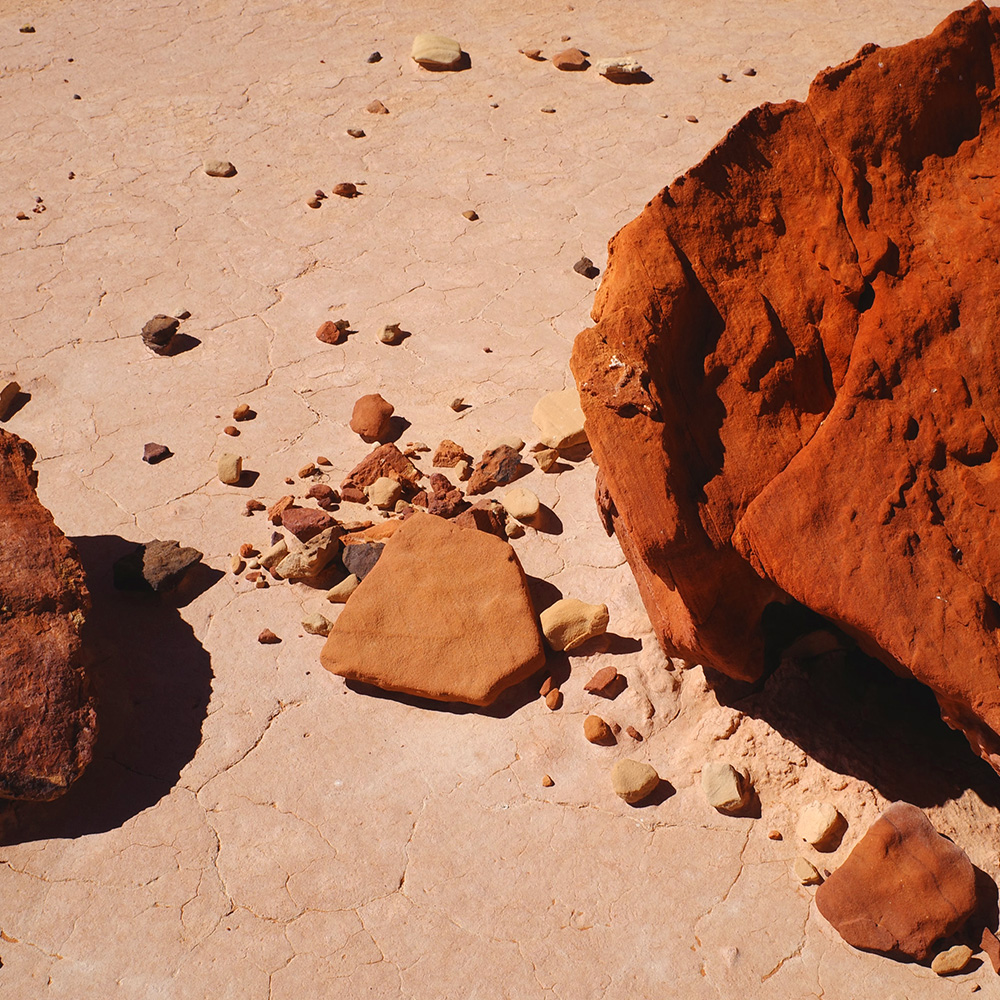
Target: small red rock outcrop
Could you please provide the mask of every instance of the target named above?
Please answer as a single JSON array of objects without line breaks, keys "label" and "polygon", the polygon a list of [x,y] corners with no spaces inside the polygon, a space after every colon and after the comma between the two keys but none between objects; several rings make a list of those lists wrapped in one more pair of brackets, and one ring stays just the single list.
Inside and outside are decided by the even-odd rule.
[{"label": "small red rock outcrop", "polygon": [[932,954],[935,941],[959,931],[976,908],[975,875],[973,865],[960,847],[940,835],[920,809],[903,801],[891,804],[854,848],[845,862],[816,890],[816,907],[850,945],[862,949],[924,960]]},{"label": "small red rock outcrop", "polygon": [[445,701],[456,701],[482,706],[491,704],[504,689],[528,677],[545,664],[543,646],[524,573],[511,545],[485,532],[466,530],[435,515],[421,514],[404,521],[386,543],[379,559],[351,597],[332,628],[321,655],[322,665],[331,672],[389,690]]},{"label": "small red rock outcrop", "polygon": [[866,45],[853,60],[818,74],[805,101],[753,109],[703,161],[654,198],[639,217],[615,236],[593,314],[596,325],[577,336],[572,362],[599,473],[598,498],[604,522],[616,532],[665,649],[752,681],[764,669],[764,608],[795,600],[832,621],[897,673],[915,677],[933,689],[947,723],[964,731],[974,749],[1000,771],[1000,549],[989,536],[1000,512],[1000,346],[995,291],[1000,269],[1000,198],[997,193],[1000,14],[978,2],[949,16],[930,36],[893,49]]},{"label": "small red rock outcrop", "polygon": [[77,550],[58,528],[35,494],[32,447],[15,435],[0,430],[0,798],[50,800],[62,795],[90,763],[97,730],[95,703],[81,659],[80,629],[91,604]]}]

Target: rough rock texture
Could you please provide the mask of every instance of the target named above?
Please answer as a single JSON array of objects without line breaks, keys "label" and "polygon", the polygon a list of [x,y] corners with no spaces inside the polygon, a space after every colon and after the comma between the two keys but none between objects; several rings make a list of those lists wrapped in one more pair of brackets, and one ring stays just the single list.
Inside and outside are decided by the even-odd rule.
[{"label": "rough rock texture", "polygon": [[376,448],[359,463],[345,479],[341,485],[341,495],[344,500],[355,502],[364,502],[366,498],[366,489],[379,478],[384,476],[398,480],[404,488],[412,493],[422,475],[394,444],[388,443]]},{"label": "rough rock texture", "polygon": [[90,762],[97,729],[95,706],[82,662],[79,631],[91,603],[76,549],[55,525],[52,517],[35,495],[32,462],[36,454],[27,443],[15,435],[0,430],[0,562],[2,581],[0,601],[0,762],[0,798],[48,800],[63,794]]},{"label": "rough rock texture", "polygon": [[481,706],[491,704],[502,690],[532,674],[544,664],[544,654],[525,575],[511,546],[488,534],[464,530],[441,518],[425,515],[411,518],[392,536],[376,565],[353,594],[335,624],[321,654],[324,668],[347,678],[371,683],[385,689],[447,701],[459,701]]},{"label": "rough rock texture", "polygon": [[702,162],[658,195],[611,243],[609,265],[592,313],[597,324],[577,337],[572,362],[605,492],[602,514],[615,529],[664,647],[743,679],[757,679],[764,668],[763,610],[772,602],[798,601],[838,624],[871,655],[932,687],[947,723],[964,731],[973,747],[1000,771],[1000,669],[995,635],[1000,622],[1000,554],[985,532],[1000,510],[998,471],[1000,344],[995,337],[997,116],[994,79],[1000,59],[1000,15],[976,2],[946,19],[930,36],[896,48],[864,47],[854,59],[815,77],[807,101],[763,106],[750,112]]},{"label": "rough rock texture", "polygon": [[155,540],[137,545],[133,551],[116,560],[113,566],[113,579],[115,588],[123,590],[164,592],[176,587],[190,568],[201,561],[203,553],[191,547],[183,547],[175,540]]},{"label": "rough rock texture", "polygon": [[366,442],[371,443],[382,440],[389,432],[394,408],[379,393],[363,395],[355,403],[349,427]]},{"label": "rough rock texture", "polygon": [[897,802],[888,807],[862,838],[845,861],[815,893],[818,909],[847,942],[858,948],[908,956],[922,962],[932,953],[935,941],[958,931],[976,908],[975,874],[972,864],[961,848],[939,835],[921,810],[907,803]]},{"label": "rough rock texture", "polygon": [[484,452],[482,459],[473,469],[467,489],[469,495],[485,493],[500,485],[505,485],[517,478],[520,469],[521,457],[518,451],[507,444],[501,444]]}]

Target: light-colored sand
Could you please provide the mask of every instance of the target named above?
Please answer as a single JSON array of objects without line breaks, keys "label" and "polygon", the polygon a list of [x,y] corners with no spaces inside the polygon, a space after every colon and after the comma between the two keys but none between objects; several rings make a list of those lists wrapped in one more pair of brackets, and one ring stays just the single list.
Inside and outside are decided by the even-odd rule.
[{"label": "light-colored sand", "polygon": [[[807,857],[832,869],[877,814],[888,792],[813,759],[764,722],[718,705],[700,669],[667,671],[616,543],[603,535],[593,508],[593,466],[523,480],[562,521],[562,534],[528,533],[514,543],[528,573],[581,600],[608,604],[622,653],[573,656],[560,712],[536,700],[505,716],[431,709],[353,692],[318,666],[321,641],[297,624],[323,593],[285,585],[257,591],[227,575],[181,609],[158,611],[111,593],[106,576],[125,539],[177,538],[222,571],[241,542],[266,543],[264,519],[238,516],[249,494],[272,501],[288,489],[282,480],[321,453],[331,458],[334,486],[368,448],[345,427],[358,394],[380,391],[412,425],[403,440],[452,438],[476,455],[500,433],[534,439],[529,414],[540,395],[569,384],[567,358],[598,286],[571,269],[584,253],[604,269],[607,239],[678,173],[695,163],[750,106],[805,96],[812,75],[871,41],[892,45],[929,31],[950,9],[948,2],[612,2],[382,5],[212,0],[166,6],[147,0],[49,0],[9,9],[0,20],[0,374],[12,374],[33,397],[6,425],[38,449],[39,496],[83,552],[98,603],[97,675],[106,733],[93,768],[61,803],[5,810],[0,873],[0,987],[6,997],[279,1000],[304,997],[473,998],[959,997],[994,978],[988,965],[951,980],[850,950],[818,915],[791,872],[796,804],[829,797],[851,823],[839,852]],[[928,813],[996,878],[996,810],[973,791],[935,795]],[[697,770],[707,757],[749,768],[761,797],[761,820],[722,817],[704,803]],[[539,47],[549,57],[572,43],[598,57],[635,54],[654,81],[627,87],[528,60],[516,50]],[[613,794],[609,769],[623,755],[651,762],[677,793],[635,810]],[[472,59],[467,72],[431,75],[409,61],[412,36],[428,29],[457,37]],[[152,356],[138,337],[147,318],[185,308],[193,313],[182,329],[201,344],[171,360]],[[584,741],[582,719],[591,709],[648,737],[608,749]],[[251,490],[225,487],[214,476],[217,454],[238,450],[259,478]],[[611,704],[582,691],[593,670],[609,663],[628,677],[629,689]],[[306,198],[341,181],[363,182],[360,197],[307,208]],[[346,317],[358,333],[334,348],[313,338],[319,323]],[[240,401],[259,413],[234,440],[220,433]],[[164,442],[175,455],[155,468],[140,462],[144,442]],[[396,321],[412,335],[396,348],[377,343],[378,328]],[[207,178],[200,166],[210,156],[233,161],[237,177]],[[264,626],[285,641],[258,646]],[[459,414],[447,406],[458,395],[472,406]],[[364,112],[377,97],[391,114]]]}]

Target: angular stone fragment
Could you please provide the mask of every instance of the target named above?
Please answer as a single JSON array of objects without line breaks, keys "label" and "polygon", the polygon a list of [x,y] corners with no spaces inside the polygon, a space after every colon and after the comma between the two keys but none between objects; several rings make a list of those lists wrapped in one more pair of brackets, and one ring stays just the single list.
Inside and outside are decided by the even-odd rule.
[{"label": "angular stone fragment", "polygon": [[157,314],[143,326],[141,334],[143,342],[153,352],[162,355],[169,354],[172,346],[173,339],[178,329],[179,325],[177,318],[161,314]]},{"label": "angular stone fragment", "polygon": [[83,665],[80,631],[91,602],[76,549],[55,525],[50,513],[41,505],[33,488],[32,447],[16,435],[0,431],[0,648],[0,798],[50,800],[62,795],[90,763],[97,732],[97,715],[92,690]]},{"label": "angular stone fragment", "polygon": [[113,582],[116,589],[127,590],[163,592],[176,587],[188,570],[202,559],[203,553],[191,547],[183,547],[175,540],[153,540],[139,545],[131,552],[119,558],[113,565]]},{"label": "angular stone fragment", "polygon": [[224,453],[217,459],[217,473],[219,480],[225,484],[232,485],[238,485],[242,474],[242,457],[231,453]]},{"label": "angular stone fragment", "polygon": [[274,567],[274,572],[284,579],[294,580],[315,578],[336,556],[340,547],[340,537],[343,529],[336,525],[319,533],[304,544],[301,550],[290,552]]},{"label": "angular stone fragment", "polygon": [[310,508],[288,507],[282,512],[281,523],[283,527],[288,529],[295,537],[304,542],[334,525],[334,520],[324,511]]},{"label": "angular stone fragment", "polygon": [[630,804],[635,804],[647,798],[659,785],[660,778],[655,769],[647,763],[637,761],[625,758],[616,762],[612,770],[612,785],[616,794]]},{"label": "angular stone fragment", "polygon": [[642,72],[642,65],[635,58],[622,56],[597,60],[594,65],[597,72],[611,80],[634,77]]},{"label": "angular stone fragment", "polygon": [[288,546],[286,540],[281,538],[261,553],[258,561],[262,567],[269,570],[278,565],[288,554]]},{"label": "angular stone fragment", "polygon": [[375,99],[366,106],[366,111],[373,114],[388,114],[389,111],[382,101]]},{"label": "angular stone fragment", "polygon": [[327,511],[333,509],[339,504],[339,493],[327,484],[319,483],[310,487],[305,496],[310,499],[315,499],[319,506]]},{"label": "angular stone fragment", "polygon": [[984,927],[982,931],[980,949],[986,954],[995,973],[1000,974],[1000,941],[989,927]]},{"label": "angular stone fragment", "polygon": [[597,671],[584,686],[585,691],[604,697],[613,699],[620,693],[624,686],[624,679],[613,666],[606,666]]},{"label": "angular stone fragment", "polygon": [[358,587],[360,580],[355,574],[352,573],[345,578],[327,592],[326,599],[332,603],[346,603],[348,599]]},{"label": "angular stone fragment", "polygon": [[367,682],[383,688],[444,701],[461,701],[476,705],[490,705],[503,689],[531,675],[544,664],[544,654],[524,573],[510,545],[485,533],[465,531],[434,515],[420,515],[405,521],[387,544],[377,565],[354,593],[335,624],[321,656],[324,667],[347,678]]},{"label": "angular stone fragment", "polygon": [[854,59],[818,74],[805,101],[751,110],[701,162],[672,184],[612,240],[609,266],[592,310],[596,325],[577,337],[572,362],[594,451],[616,509],[614,527],[666,652],[754,681],[764,670],[764,608],[794,600],[843,626],[871,656],[931,687],[949,724],[964,731],[974,749],[1000,771],[1000,659],[995,654],[1000,550],[987,535],[1000,514],[997,375],[1000,357],[994,313],[1000,258],[996,222],[980,202],[1000,145],[1000,13],[978,2],[950,15],[931,35],[895,48],[865,46]]},{"label": "angular stone fragment", "polygon": [[923,962],[933,951],[936,940],[958,932],[976,908],[975,870],[962,849],[938,834],[921,810],[905,802],[892,803],[854,848],[847,859],[816,892],[816,907],[851,946],[889,954],[901,954]]},{"label": "angular stone fragment", "polygon": [[428,33],[424,33],[415,36],[411,50],[411,58],[424,68],[438,70],[457,69],[462,61],[462,52],[460,44],[453,39],[444,36]]},{"label": "angular stone fragment", "polygon": [[808,804],[800,811],[796,827],[796,835],[811,845],[822,848],[828,845],[836,836],[843,824],[843,820],[837,809],[829,802],[814,801]]},{"label": "angular stone fragment", "polygon": [[806,858],[798,856],[793,863],[793,873],[801,885],[818,885],[822,883],[823,879],[817,868]]},{"label": "angular stone fragment", "polygon": [[377,541],[361,541],[345,544],[342,559],[345,568],[360,581],[364,580],[377,563],[383,552],[385,543]]},{"label": "angular stone fragment", "polygon": [[341,484],[341,493],[344,500],[352,502],[364,502],[366,498],[366,489],[381,475],[398,480],[404,486],[404,492],[413,490],[417,485],[422,475],[394,444],[388,443],[375,449],[358,464]]},{"label": "angular stone fragment", "polygon": [[483,453],[482,459],[473,469],[467,490],[470,495],[488,492],[498,486],[508,484],[517,477],[521,459],[520,454],[506,443]]},{"label": "angular stone fragment", "polygon": [[212,159],[204,161],[204,171],[208,176],[217,177],[230,177],[236,175],[237,171],[234,165],[228,161],[216,159]]},{"label": "angular stone fragment", "polygon": [[14,403],[20,392],[20,385],[15,381],[8,381],[0,389],[0,420],[6,420],[10,414]]},{"label": "angular stone fragment", "polygon": [[307,633],[324,636],[328,636],[333,624],[324,616],[317,612],[313,612],[304,616],[301,622],[302,626]]},{"label": "angular stone fragment", "polygon": [[558,69],[564,71],[581,71],[586,69],[590,64],[587,58],[582,51],[577,48],[570,48],[564,50],[552,57],[552,63]]},{"label": "angular stone fragment", "polygon": [[550,393],[540,399],[534,409],[532,417],[533,422],[539,430],[542,444],[551,449],[567,449],[587,441],[587,434],[584,425],[584,414],[580,404],[580,396],[574,386],[566,389]]},{"label": "angular stone fragment", "polygon": [[558,651],[573,649],[589,639],[606,631],[609,621],[607,605],[591,605],[574,598],[564,598],[557,601],[543,612],[540,617],[542,629],[546,639],[552,648]]},{"label": "angular stone fragment", "polygon": [[163,460],[171,455],[170,449],[167,446],[153,442],[144,444],[142,460],[149,464],[156,464]]},{"label": "angular stone fragment", "polygon": [[391,427],[391,418],[395,408],[379,394],[375,393],[360,397],[355,404],[350,424],[352,430],[368,443],[380,441],[386,437]]},{"label": "angular stone fragment", "polygon": [[704,765],[701,775],[702,789],[709,804],[719,812],[734,813],[745,807],[750,799],[752,788],[745,775],[726,762],[709,762]]},{"label": "angular stone fragment", "polygon": [[461,461],[472,462],[471,456],[467,454],[461,446],[450,440],[443,439],[433,454],[432,464],[436,467],[454,467]]}]

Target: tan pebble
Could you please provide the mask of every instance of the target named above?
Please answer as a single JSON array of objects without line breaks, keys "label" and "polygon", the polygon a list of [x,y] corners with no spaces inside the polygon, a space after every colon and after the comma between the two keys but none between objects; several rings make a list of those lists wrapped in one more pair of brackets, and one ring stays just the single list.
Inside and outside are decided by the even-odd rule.
[{"label": "tan pebble", "polygon": [[387,108],[382,101],[375,99],[366,106],[366,111],[373,114],[389,114],[388,108]]},{"label": "tan pebble", "polygon": [[518,51],[529,59],[538,61],[542,58],[540,49],[527,49],[529,50],[519,49]]},{"label": "tan pebble", "polygon": [[312,209],[319,209],[323,202],[319,199],[314,197],[307,200],[306,205]]},{"label": "tan pebble", "polygon": [[332,463],[327,457],[323,456],[318,456],[315,461],[318,466],[330,467]]},{"label": "tan pebble", "polygon": [[380,342],[389,345],[393,345],[397,343],[401,336],[400,323],[394,323],[388,324],[382,326],[377,336]]},{"label": "tan pebble", "polygon": [[781,841],[783,837],[780,831],[776,830],[771,830],[768,834],[768,839],[775,841]]},{"label": "tan pebble", "polygon": [[525,533],[525,529],[522,524],[513,517],[507,512],[505,519],[504,529],[506,532],[508,539],[522,537]]},{"label": "tan pebble", "polygon": [[573,598],[562,598],[540,614],[540,622],[543,633],[550,646],[556,651],[571,650],[593,637],[604,633],[608,629],[609,617],[607,606],[603,604],[598,605],[588,604]]},{"label": "tan pebble", "polygon": [[248,404],[244,403],[236,406],[233,412],[233,418],[236,422],[252,419],[252,413],[251,408]]},{"label": "tan pebble", "polygon": [[702,769],[701,779],[703,791],[709,804],[719,812],[732,813],[742,809],[748,802],[752,792],[752,788],[745,774],[726,762],[708,762]]},{"label": "tan pebble", "polygon": [[691,123],[698,123],[699,119],[693,115],[686,116],[686,120]]},{"label": "tan pebble", "polygon": [[462,214],[467,220],[472,221],[477,221],[479,217],[476,211],[472,210],[465,210]]},{"label": "tan pebble", "polygon": [[247,567],[252,570],[260,568],[260,564],[258,559],[254,558],[247,559]]},{"label": "tan pebble", "polygon": [[264,576],[260,576],[256,581],[255,586],[258,589],[267,589],[269,586],[269,582]]},{"label": "tan pebble", "polygon": [[802,885],[818,885],[824,880],[816,868],[808,859],[800,856],[793,863],[792,869],[795,876]]},{"label": "tan pebble", "polygon": [[939,976],[950,975],[962,971],[971,960],[973,952],[969,946],[962,944],[958,944],[938,954],[931,963],[931,970]]},{"label": "tan pebble", "polygon": [[266,510],[266,505],[257,499],[248,499],[246,502],[246,510],[249,512],[261,511]]},{"label": "tan pebble", "polygon": [[246,558],[253,556],[257,554],[257,549],[250,543],[242,543],[239,550],[241,557]]},{"label": "tan pebble", "polygon": [[378,508],[384,510],[392,509],[401,497],[401,485],[397,480],[383,476],[375,480],[367,489],[368,501]]},{"label": "tan pebble", "polygon": [[540,431],[540,442],[548,448],[557,449],[570,448],[588,441],[584,423],[584,416],[576,386],[550,393],[542,397],[534,407],[532,421]]},{"label": "tan pebble", "polygon": [[234,454],[226,453],[220,455],[217,461],[217,474],[220,481],[228,485],[234,485],[238,483],[242,474],[242,457]]},{"label": "tan pebble", "polygon": [[459,460],[454,467],[458,479],[463,482],[470,479],[472,472],[472,468],[469,462],[465,460]]},{"label": "tan pebble", "polygon": [[559,454],[558,450],[550,448],[544,448],[533,453],[533,457],[536,463],[543,472],[550,472],[557,466],[559,458]]},{"label": "tan pebble", "polygon": [[742,71],[743,75],[751,77],[755,76],[756,72],[755,68],[751,67],[747,67]]},{"label": "tan pebble", "polygon": [[555,113],[556,109],[552,107],[544,107],[540,109],[542,113],[551,114]]},{"label": "tan pebble", "polygon": [[309,463],[298,470],[297,477],[301,479],[307,478],[316,474],[318,470],[314,463]]},{"label": "tan pebble", "polygon": [[234,575],[238,575],[244,570],[244,559],[238,554],[236,554],[231,557],[230,566],[231,571]]},{"label": "tan pebble", "polygon": [[553,779],[547,774],[544,774],[541,780],[542,787],[553,787],[554,783]]},{"label": "tan pebble", "polygon": [[240,431],[233,425],[228,425],[223,428],[224,433],[230,436],[234,437],[240,435]]},{"label": "tan pebble", "polygon": [[348,599],[358,587],[360,582],[358,578],[355,574],[351,574],[328,591],[325,598],[332,603],[346,603]]},{"label": "tan pebble", "polygon": [[465,403],[463,398],[459,397],[460,398],[456,398],[449,404],[451,409],[456,412],[460,411],[465,408]]},{"label": "tan pebble", "polygon": [[629,804],[636,804],[649,796],[658,786],[660,779],[655,769],[650,764],[629,759],[623,759],[616,762],[612,770],[612,785],[616,794]]},{"label": "tan pebble", "polygon": [[546,706],[553,711],[557,710],[562,705],[563,697],[561,691],[557,688],[552,688],[545,697]]},{"label": "tan pebble", "polygon": [[422,33],[415,36],[411,50],[411,58],[420,65],[432,69],[454,69],[460,66],[463,57],[460,43],[450,37],[429,33]]},{"label": "tan pebble", "polygon": [[627,734],[633,739],[641,742],[643,738],[642,734],[633,726],[629,725],[626,729]]},{"label": "tan pebble", "polygon": [[332,623],[319,612],[314,612],[305,616],[301,621],[302,626],[307,633],[324,636],[328,636],[332,627]]},{"label": "tan pebble", "polygon": [[842,823],[842,818],[838,811],[831,803],[814,801],[803,808],[800,812],[796,828],[797,836],[814,846],[823,846],[832,839]]},{"label": "tan pebble", "polygon": [[366,134],[363,129],[352,128],[347,130],[348,135],[354,138],[363,138]]},{"label": "tan pebble", "polygon": [[282,538],[273,545],[261,553],[259,559],[260,565],[266,569],[270,569],[275,566],[288,554],[288,548],[286,540]]},{"label": "tan pebble", "polygon": [[584,733],[585,737],[589,742],[597,744],[605,744],[611,741],[613,737],[611,730],[607,723],[600,717],[593,715],[588,715],[584,721]]}]

